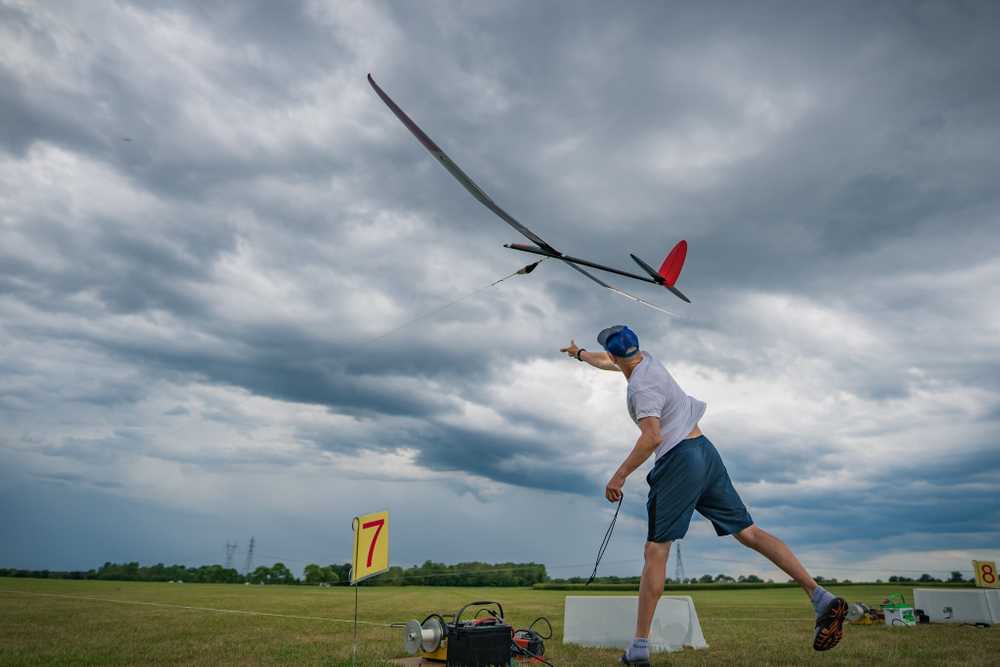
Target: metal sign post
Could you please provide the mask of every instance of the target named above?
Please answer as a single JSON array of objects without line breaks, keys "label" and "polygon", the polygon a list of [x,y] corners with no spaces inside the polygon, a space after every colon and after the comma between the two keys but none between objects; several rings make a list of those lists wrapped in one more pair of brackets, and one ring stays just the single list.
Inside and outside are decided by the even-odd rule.
[{"label": "metal sign post", "polygon": [[355,590],[354,621],[352,651],[352,667],[356,664],[357,640],[358,593],[359,581],[355,579],[356,567],[358,560],[358,555],[359,541],[357,538],[360,519],[356,516],[352,521],[352,530],[355,534],[354,545],[354,550],[350,575],[350,583],[354,586]]},{"label": "metal sign post", "polygon": [[[354,533],[352,561],[350,575],[350,584],[355,587],[354,634],[352,649],[352,665],[355,665],[357,649],[358,584],[363,580],[389,570],[389,517],[387,511],[354,517],[352,521],[352,529]],[[365,547],[362,546],[362,534],[365,530],[367,542]],[[366,553],[362,554],[362,549],[366,549]]]},{"label": "metal sign post", "polygon": [[355,595],[354,618],[354,633],[352,649],[352,665],[354,665],[356,660],[357,644],[357,627],[358,605],[358,593],[359,587],[356,583],[355,588]]}]

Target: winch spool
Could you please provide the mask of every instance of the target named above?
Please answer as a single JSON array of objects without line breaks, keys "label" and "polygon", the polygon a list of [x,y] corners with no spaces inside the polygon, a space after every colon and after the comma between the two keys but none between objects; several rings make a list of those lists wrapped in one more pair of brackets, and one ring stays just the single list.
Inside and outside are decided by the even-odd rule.
[{"label": "winch spool", "polygon": [[407,622],[404,631],[404,643],[405,649],[410,655],[415,655],[419,652],[433,653],[439,649],[446,635],[444,624],[437,615],[430,615],[422,624],[415,619]]},{"label": "winch spool", "polygon": [[882,620],[881,612],[872,609],[862,602],[857,602],[848,604],[848,610],[846,618],[850,623],[861,625],[870,625]]}]

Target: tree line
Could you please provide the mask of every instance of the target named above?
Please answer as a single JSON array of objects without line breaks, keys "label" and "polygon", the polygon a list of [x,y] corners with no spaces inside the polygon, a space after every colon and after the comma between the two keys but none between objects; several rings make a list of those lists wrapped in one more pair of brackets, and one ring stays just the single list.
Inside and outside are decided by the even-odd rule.
[{"label": "tree line", "polygon": [[422,565],[405,568],[394,566],[386,572],[362,583],[378,586],[404,586],[408,585],[435,586],[504,587],[525,587],[548,581],[545,565],[537,563],[518,563],[510,562],[493,564],[481,562],[469,562],[450,565],[427,560]]},{"label": "tree line", "polygon": [[[694,577],[679,579],[667,577],[666,585],[725,584],[771,584],[775,583],[771,578],[766,581],[754,574],[742,575],[735,577],[720,573],[716,575],[706,574],[699,577]],[[927,573],[922,574],[916,578],[899,575],[893,575],[888,578],[888,583],[960,583],[975,582],[974,577],[964,578],[963,573],[959,571],[951,571],[949,578],[937,578]],[[637,585],[641,579],[637,576],[629,577],[604,576],[595,578],[593,582],[597,584],[618,584]],[[841,579],[816,576],[815,580],[820,584],[885,583],[882,579],[877,579],[873,582],[861,582],[848,579]],[[587,578],[581,577],[571,577],[562,579],[552,579],[547,582],[554,585],[569,584],[583,584],[587,582]],[[788,579],[786,583],[795,583],[793,579]]]},{"label": "tree line", "polygon": [[[216,564],[197,567],[157,564],[142,567],[138,562],[118,563],[107,562],[99,568],[83,571],[32,570],[0,568],[0,576],[61,579],[203,583],[310,585],[350,585],[350,563],[323,565],[311,563],[303,567],[302,576],[298,577],[281,561],[270,566],[262,565],[247,574]],[[553,580],[547,576],[545,566],[537,563],[499,563],[469,562],[450,565],[426,560],[422,565],[405,568],[395,565],[382,574],[361,582],[367,586],[408,586],[526,587],[541,583],[558,584],[586,584],[584,576]],[[775,583],[752,574],[733,577],[722,573],[682,579],[667,578],[666,585],[723,584],[756,584]],[[916,578],[900,575],[891,575],[887,583],[961,583],[975,581],[959,571],[952,571],[947,579],[934,577],[925,573]],[[601,576],[594,579],[595,584],[637,585],[640,577]],[[826,578],[817,576],[816,581],[823,584],[854,583],[849,579]],[[881,578],[871,583],[884,583]]]},{"label": "tree line", "polygon": [[[63,579],[164,582],[306,585],[350,585],[350,563],[323,565],[311,563],[303,567],[302,576],[298,577],[281,561],[270,566],[262,565],[247,573],[240,573],[235,569],[216,564],[197,567],[159,564],[144,566],[137,562],[119,563],[106,562],[100,568],[83,571],[36,570],[0,568],[0,576]],[[425,561],[422,565],[406,568],[394,566],[382,574],[363,581],[360,585],[373,586],[428,585],[435,586],[526,587],[548,580],[544,565],[535,563],[505,563],[493,564],[478,562],[461,563],[452,565]]]}]

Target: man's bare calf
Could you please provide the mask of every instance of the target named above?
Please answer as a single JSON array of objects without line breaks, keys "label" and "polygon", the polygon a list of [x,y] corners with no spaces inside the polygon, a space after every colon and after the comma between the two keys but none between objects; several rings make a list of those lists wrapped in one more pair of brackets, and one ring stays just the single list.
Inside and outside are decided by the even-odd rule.
[{"label": "man's bare calf", "polygon": [[670,548],[672,543],[668,541],[663,543],[651,542],[646,542],[644,552],[644,565],[640,581],[638,611],[635,637],[645,638],[649,637],[653,617],[659,600],[664,590],[666,575],[666,569]]},{"label": "man's bare calf", "polygon": [[785,543],[775,536],[753,524],[734,535],[735,539],[745,546],[755,550],[760,553],[800,585],[805,591],[811,597],[817,586],[817,584],[794,554]]}]

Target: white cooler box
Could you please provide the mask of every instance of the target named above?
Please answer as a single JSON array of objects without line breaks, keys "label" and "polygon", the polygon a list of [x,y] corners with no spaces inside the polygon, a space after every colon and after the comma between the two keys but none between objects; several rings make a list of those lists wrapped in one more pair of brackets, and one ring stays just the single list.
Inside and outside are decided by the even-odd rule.
[{"label": "white cooler box", "polygon": [[[638,604],[638,596],[566,596],[565,601],[563,643],[583,646],[626,649],[634,635]],[[649,641],[650,650],[656,652],[680,650],[686,646],[698,649],[709,648],[703,635],[692,598],[688,596],[661,596],[653,619]]]}]

